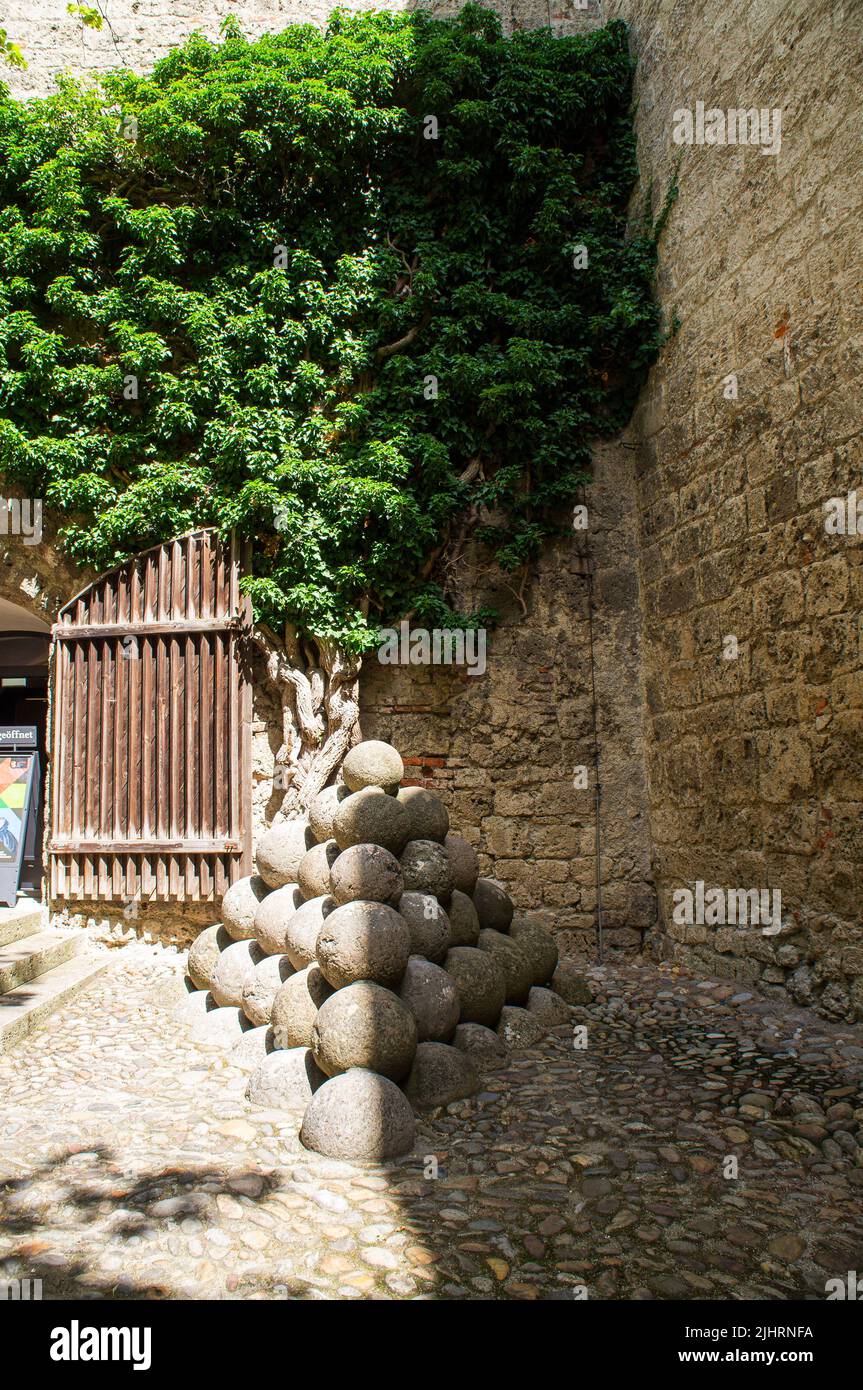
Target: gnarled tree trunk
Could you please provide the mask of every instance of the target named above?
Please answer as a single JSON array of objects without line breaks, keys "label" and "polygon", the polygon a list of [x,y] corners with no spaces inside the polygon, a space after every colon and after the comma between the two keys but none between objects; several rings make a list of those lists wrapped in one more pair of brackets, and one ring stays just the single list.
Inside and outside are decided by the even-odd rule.
[{"label": "gnarled tree trunk", "polygon": [[293,627],[287,623],[282,641],[265,625],[255,626],[254,639],[266,656],[268,678],[280,697],[282,720],[282,744],[278,754],[276,774],[285,796],[273,823],[301,817],[341,763],[347,752],[360,739],[359,716],[359,686],[360,656],[347,653],[334,642],[324,639],[300,638]]}]

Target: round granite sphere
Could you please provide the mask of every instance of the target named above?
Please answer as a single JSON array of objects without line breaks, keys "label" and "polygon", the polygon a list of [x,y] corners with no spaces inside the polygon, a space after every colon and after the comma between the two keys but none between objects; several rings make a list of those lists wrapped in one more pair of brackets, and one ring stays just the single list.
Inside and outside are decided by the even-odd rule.
[{"label": "round granite sphere", "polygon": [[541,1024],[550,1029],[570,1022],[570,1006],[558,995],[550,989],[538,986],[532,986],[528,996],[527,1006],[528,1012],[534,1015]]},{"label": "round granite sphere", "polygon": [[431,962],[441,963],[451,943],[451,933],[448,915],[433,895],[412,891],[403,893],[398,902],[398,911],[408,924],[411,942],[411,955],[423,956]]},{"label": "round granite sphere", "polygon": [[356,844],[369,843],[380,845],[398,857],[409,839],[410,828],[408,814],[396,797],[390,795],[373,785],[351,795],[340,803],[334,817],[334,837],[339,848],[344,851]]},{"label": "round granite sphere", "polygon": [[257,875],[240,878],[227,889],[222,902],[222,919],[225,929],[234,941],[250,940],[254,938],[254,923],[258,907],[270,890],[264,880]]},{"label": "round granite sphere", "polygon": [[508,932],[514,914],[514,906],[507,893],[490,879],[479,877],[472,895],[481,927],[503,932]]},{"label": "round granite sphere", "polygon": [[384,903],[359,901],[345,904],[328,915],[319,934],[316,950],[317,962],[325,978],[334,989],[340,989],[357,981],[371,981],[392,988],[397,987],[404,975],[410,952],[410,934],[407,924],[397,911]]},{"label": "round granite sphere", "polygon": [[342,768],[342,775],[345,783],[354,793],[370,785],[387,789],[396,788],[404,775],[404,764],[397,750],[389,744],[376,740],[367,740],[356,745],[347,753]]},{"label": "round granite sphere", "polygon": [[334,818],[339,805],[350,793],[350,789],[343,784],[328,786],[316,797],[309,808],[309,822],[315,838],[319,843],[334,837]]},{"label": "round granite sphere", "polygon": [[275,1048],[272,1028],[266,1024],[258,1027],[248,1027],[241,1037],[229,1050],[230,1065],[241,1068],[250,1074]]},{"label": "round granite sphere", "polygon": [[450,900],[453,885],[453,875],[451,866],[442,846],[432,840],[412,840],[406,846],[400,858],[405,890],[431,894],[446,904]]},{"label": "round granite sphere", "polygon": [[285,929],[284,942],[284,950],[296,970],[301,970],[316,960],[316,947],[320,931],[326,918],[337,906],[335,901],[328,893],[317,896],[302,904],[288,921]]},{"label": "round granite sphere", "polygon": [[303,902],[303,897],[296,883],[289,883],[270,893],[259,905],[255,918],[255,937],[262,949],[269,955],[279,956],[285,953],[285,932],[288,923]]},{"label": "round granite sphere", "polygon": [[325,1083],[326,1078],[319,1070],[309,1049],[299,1047],[288,1050],[276,1050],[268,1054],[258,1065],[250,1077],[246,1091],[246,1097],[251,1103],[271,1109],[303,1110],[318,1088]]},{"label": "round granite sphere", "polygon": [[189,949],[187,965],[187,972],[197,990],[211,990],[214,972],[221,954],[232,943],[232,939],[221,924],[216,924],[202,931]]},{"label": "round granite sphere", "polygon": [[340,905],[360,900],[385,903],[396,900],[402,895],[403,885],[401,870],[397,859],[387,850],[375,844],[357,844],[342,852],[332,866],[330,877],[331,893]]},{"label": "round granite sphere", "polygon": [[244,986],[242,996],[242,1007],[247,1017],[254,1027],[259,1027],[270,1023],[274,1000],[283,983],[295,972],[286,955],[279,956],[268,955],[255,968]]},{"label": "round granite sphere", "polygon": [[297,882],[305,899],[310,899],[330,893],[330,872],[339,852],[338,846],[334,840],[328,840],[307,851],[300,862],[297,873]]},{"label": "round granite sphere", "polygon": [[506,979],[502,968],[489,952],[470,947],[457,947],[449,950],[443,967],[454,981],[458,990],[460,1003],[459,1023],[474,1022],[494,1027],[497,1023],[506,998]]},{"label": "round granite sphere", "polygon": [[410,1009],[416,1019],[418,1040],[447,1042],[452,1038],[460,1018],[460,999],[455,982],[445,970],[421,957],[415,955],[410,957],[399,991],[399,996]]},{"label": "round granite sphere", "polygon": [[528,994],[533,982],[533,968],[526,954],[507,936],[500,932],[483,928],[480,933],[477,945],[479,949],[490,953],[502,968],[506,979],[506,1002],[512,1004],[520,1004],[527,1000]]},{"label": "round granite sphere", "polygon": [[450,946],[475,946],[479,938],[480,926],[478,915],[472,899],[466,893],[454,889],[447,910],[450,926]]},{"label": "round granite sphere", "polygon": [[418,1108],[441,1106],[472,1095],[477,1090],[478,1078],[476,1068],[466,1052],[441,1042],[427,1041],[419,1043],[413,1065],[404,1086],[405,1095]]},{"label": "round granite sphere", "polygon": [[275,889],[297,881],[297,872],[302,856],[314,845],[314,837],[305,819],[279,823],[266,831],[258,844],[255,859],[259,875],[271,889]]},{"label": "round granite sphere", "polygon": [[453,1045],[468,1054],[478,1069],[482,1071],[498,1069],[506,1064],[508,1057],[507,1048],[497,1033],[491,1029],[477,1023],[459,1023],[453,1039]]},{"label": "round granite sphere", "polygon": [[232,944],[223,951],[215,969],[211,992],[218,1005],[242,1008],[243,1002],[243,992],[246,986],[253,978],[255,967],[266,958],[255,940],[244,940]]},{"label": "round granite sphere", "polygon": [[312,1028],[312,1047],[317,1063],[330,1077],[360,1066],[397,1082],[408,1074],[416,1051],[417,1029],[415,1020],[407,1005],[389,990],[376,983],[361,981],[338,990],[321,1006]]},{"label": "round granite sphere", "polygon": [[514,920],[510,928],[509,936],[518,946],[530,962],[533,976],[532,983],[538,986],[546,985],[551,979],[557,967],[559,955],[557,947],[552,937],[540,926],[529,922]]},{"label": "round granite sphere", "polygon": [[454,888],[468,895],[473,894],[479,875],[479,862],[476,852],[471,844],[461,836],[449,832],[444,841],[444,848],[453,870],[454,878]]},{"label": "round granite sphere", "polygon": [[220,1006],[214,1008],[196,1020],[190,1034],[191,1040],[199,1047],[223,1054],[233,1048],[251,1027],[240,1006]]},{"label": "round granite sphere", "polygon": [[312,1029],[318,1010],[333,992],[316,963],[308,966],[292,975],[284,981],[275,997],[272,1009],[271,1022],[276,1047],[284,1049],[311,1046]]},{"label": "round granite sphere", "polygon": [[443,843],[449,829],[449,816],[445,805],[436,795],[422,787],[405,787],[398,792],[397,798],[407,811],[409,816],[411,840],[428,840]]},{"label": "round granite sphere", "polygon": [[415,1119],[411,1105],[399,1087],[382,1075],[358,1068],[347,1071],[326,1082],[316,1090],[307,1107],[300,1132],[301,1143],[307,1148],[331,1158],[341,1160],[382,1162],[408,1153],[414,1145]]}]

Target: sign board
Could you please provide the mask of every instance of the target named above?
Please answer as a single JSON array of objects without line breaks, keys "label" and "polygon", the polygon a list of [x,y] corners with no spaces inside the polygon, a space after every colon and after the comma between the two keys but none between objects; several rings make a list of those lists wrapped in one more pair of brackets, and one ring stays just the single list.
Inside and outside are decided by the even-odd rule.
[{"label": "sign board", "polygon": [[15,906],[23,861],[35,858],[37,813],[40,780],[36,726],[0,726],[0,905]]}]

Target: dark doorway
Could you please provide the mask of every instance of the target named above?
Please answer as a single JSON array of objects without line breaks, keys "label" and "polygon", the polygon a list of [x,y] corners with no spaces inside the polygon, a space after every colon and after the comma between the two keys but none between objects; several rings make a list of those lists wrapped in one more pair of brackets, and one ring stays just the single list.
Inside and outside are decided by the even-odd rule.
[{"label": "dark doorway", "polygon": [[[23,861],[19,890],[38,896],[42,895],[43,863],[44,788],[46,764],[50,630],[16,605],[0,600],[0,622],[11,624],[0,630],[0,726],[35,726],[41,776],[41,791],[39,800],[34,857]],[[22,627],[16,630],[10,626],[17,621],[22,621]]]}]

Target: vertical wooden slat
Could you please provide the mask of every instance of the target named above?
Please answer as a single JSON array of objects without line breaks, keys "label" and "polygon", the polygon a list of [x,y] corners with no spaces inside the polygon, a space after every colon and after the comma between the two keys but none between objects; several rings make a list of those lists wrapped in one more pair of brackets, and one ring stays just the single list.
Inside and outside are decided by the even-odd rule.
[{"label": "vertical wooden slat", "polygon": [[[237,632],[219,628],[147,634],[147,623],[248,620],[248,603],[239,595],[240,557],[236,542],[224,546],[213,532],[199,532],[153,549],[97,581],[68,605],[58,618],[53,665],[52,836],[61,842],[49,856],[51,898],[111,901],[156,898],[181,901],[217,897],[250,865],[250,775],[251,689],[245,676]],[[134,842],[165,842],[164,852],[135,851]],[[105,635],[74,634],[92,623],[110,627]],[[203,853],[191,847],[202,840],[225,846]],[[94,848],[74,849],[83,840]]]}]

